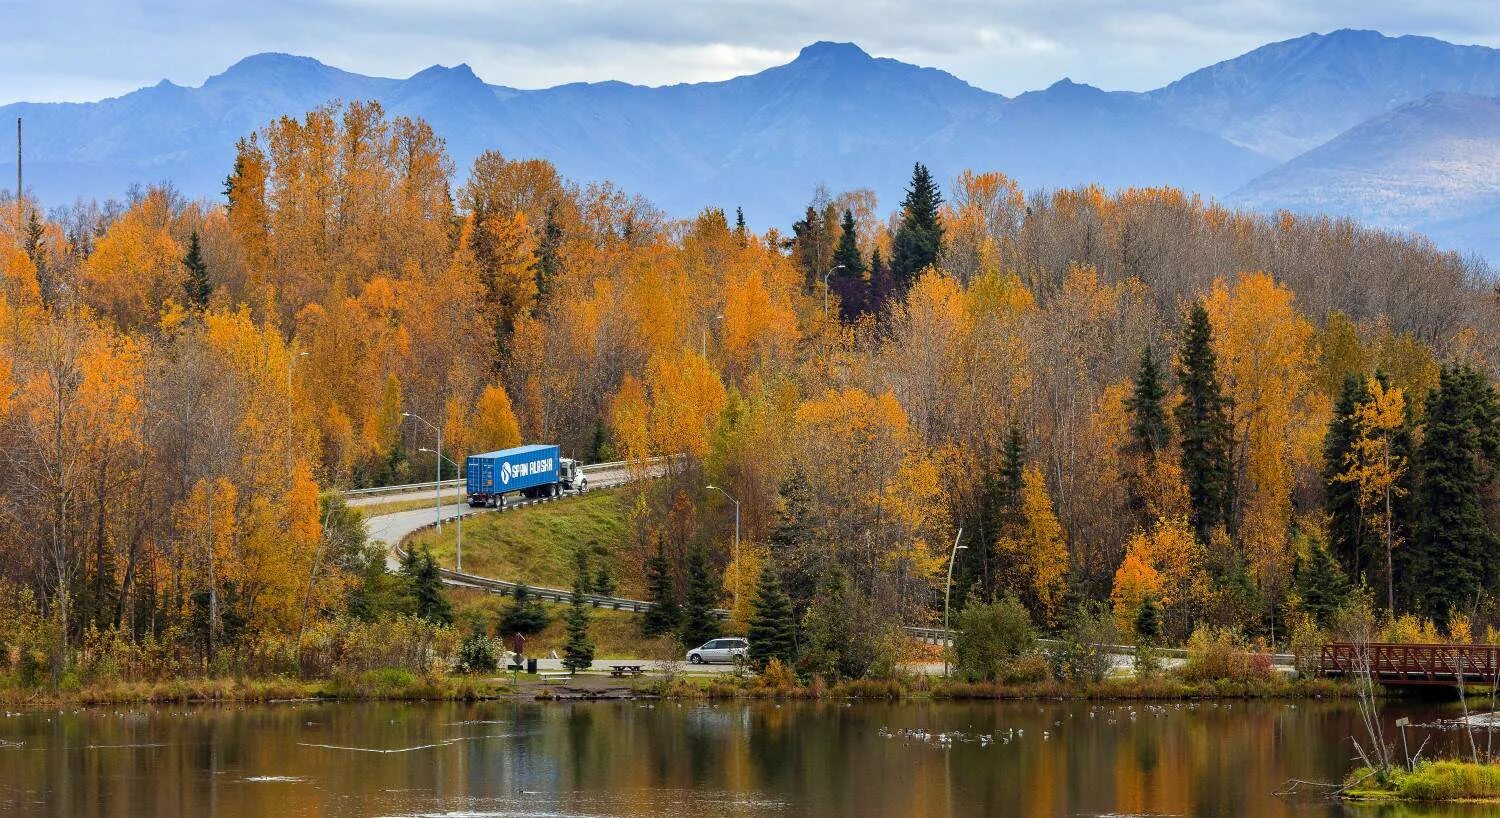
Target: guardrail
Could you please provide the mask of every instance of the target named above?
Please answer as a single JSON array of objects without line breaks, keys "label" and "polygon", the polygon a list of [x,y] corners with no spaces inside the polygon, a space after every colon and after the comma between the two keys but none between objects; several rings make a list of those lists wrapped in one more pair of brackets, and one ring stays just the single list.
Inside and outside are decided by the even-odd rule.
[{"label": "guardrail", "polygon": [[[444,488],[465,486],[465,478],[455,478],[438,482],[432,481],[344,490],[342,494],[347,497],[368,496],[389,493],[412,493],[425,490],[435,490],[440,485]],[[585,465],[580,468],[586,474],[614,471],[637,464],[648,467],[660,464],[679,456],[658,456],[639,461],[611,461]]]}]

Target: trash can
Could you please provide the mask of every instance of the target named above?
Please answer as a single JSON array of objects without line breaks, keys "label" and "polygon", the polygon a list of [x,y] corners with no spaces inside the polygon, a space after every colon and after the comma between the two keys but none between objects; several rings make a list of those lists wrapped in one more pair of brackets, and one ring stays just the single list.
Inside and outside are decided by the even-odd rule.
[{"label": "trash can", "polygon": [[526,661],[526,672],[530,674],[537,674],[537,658],[528,658]]}]

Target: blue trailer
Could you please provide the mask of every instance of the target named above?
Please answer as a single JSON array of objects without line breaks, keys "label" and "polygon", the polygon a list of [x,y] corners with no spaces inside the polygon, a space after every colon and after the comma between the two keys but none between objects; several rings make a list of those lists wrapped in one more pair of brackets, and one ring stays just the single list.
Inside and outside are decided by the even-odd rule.
[{"label": "blue trailer", "polygon": [[586,478],[576,461],[561,457],[558,445],[533,444],[492,452],[468,456],[466,464],[466,489],[470,507],[503,506],[505,494],[518,493],[530,498],[556,496],[568,490],[582,491],[586,489]]}]

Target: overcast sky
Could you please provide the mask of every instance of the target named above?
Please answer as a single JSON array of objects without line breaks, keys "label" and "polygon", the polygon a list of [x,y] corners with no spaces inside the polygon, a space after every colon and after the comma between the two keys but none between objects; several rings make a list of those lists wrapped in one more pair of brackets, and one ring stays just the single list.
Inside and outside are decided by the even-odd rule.
[{"label": "overcast sky", "polygon": [[97,100],[165,79],[194,87],[247,54],[273,50],[301,54],[358,73],[405,77],[429,65],[467,63],[488,82],[526,88],[609,79],[648,84],[725,79],[789,61],[809,41],[855,41],[872,54],[942,68],[976,85],[1007,94],[1043,87],[1064,76],[1111,90],[1145,90],[1267,42],[1345,27],[1378,29],[1388,34],[1425,34],[1460,43],[1500,44],[1500,1],[1443,0],[1441,10],[1410,0],[1144,0],[878,0],[833,3],[820,0],[701,0],[697,2],[574,0],[488,0],[0,0],[0,102]]}]

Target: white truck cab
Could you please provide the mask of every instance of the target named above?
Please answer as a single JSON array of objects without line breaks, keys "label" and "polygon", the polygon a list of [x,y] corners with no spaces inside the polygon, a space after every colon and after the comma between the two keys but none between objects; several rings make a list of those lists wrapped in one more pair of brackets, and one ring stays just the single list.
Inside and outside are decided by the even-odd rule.
[{"label": "white truck cab", "polygon": [[560,458],[558,478],[563,489],[583,493],[587,490],[587,477],[578,461],[570,458]]}]

